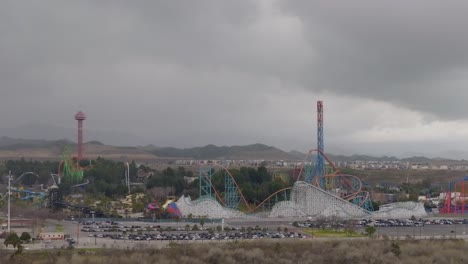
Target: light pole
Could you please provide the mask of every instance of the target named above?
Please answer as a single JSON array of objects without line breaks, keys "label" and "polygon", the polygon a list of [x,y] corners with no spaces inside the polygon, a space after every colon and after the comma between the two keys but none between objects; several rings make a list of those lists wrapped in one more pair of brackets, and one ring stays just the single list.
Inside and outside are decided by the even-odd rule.
[{"label": "light pole", "polygon": [[126,183],[128,190],[129,195],[131,190],[130,185],[130,171],[129,164],[130,163],[126,162],[126,166],[127,168],[125,178]]},{"label": "light pole", "polygon": [[9,234],[11,231],[11,204],[11,182],[12,178],[11,174],[11,170],[9,171],[8,180],[8,226],[7,228]]}]

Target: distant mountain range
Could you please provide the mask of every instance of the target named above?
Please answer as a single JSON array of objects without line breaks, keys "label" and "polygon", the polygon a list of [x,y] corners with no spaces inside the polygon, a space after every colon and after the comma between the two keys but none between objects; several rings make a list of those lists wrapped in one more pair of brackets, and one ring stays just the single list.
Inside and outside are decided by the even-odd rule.
[{"label": "distant mountain range", "polygon": [[[170,147],[157,147],[152,145],[148,145],[143,147],[122,147],[106,145],[98,141],[90,141],[85,144],[85,154],[87,158],[95,158],[99,156],[110,159],[123,160],[132,160],[132,159],[150,162],[165,159],[191,159],[208,160],[212,159],[237,160],[283,160],[287,161],[296,160],[303,160],[307,154],[297,151],[286,152],[275,147],[262,144],[256,144],[241,146],[223,146],[207,145],[203,147],[186,148],[182,149]],[[8,137],[0,137],[0,158],[1,160],[22,158],[43,160],[48,159],[59,159],[65,151],[74,153],[76,148],[76,143],[66,139],[56,140],[20,139]],[[378,157],[365,155],[354,155],[350,156],[327,154],[330,159],[334,161],[383,161],[426,162],[448,160],[441,158],[434,158],[432,159],[421,156],[401,159],[391,156]],[[316,155],[312,155],[308,160],[313,160]]]},{"label": "distant mountain range", "polygon": [[180,149],[169,147],[160,148],[152,146],[147,146],[143,148],[157,156],[162,157],[190,158],[197,159],[213,159],[236,160],[250,160],[254,159],[275,160],[296,160],[295,156],[274,147],[261,144],[251,144],[253,145],[239,146],[223,146],[219,147],[214,145],[209,145],[202,147],[197,147],[184,149]]}]

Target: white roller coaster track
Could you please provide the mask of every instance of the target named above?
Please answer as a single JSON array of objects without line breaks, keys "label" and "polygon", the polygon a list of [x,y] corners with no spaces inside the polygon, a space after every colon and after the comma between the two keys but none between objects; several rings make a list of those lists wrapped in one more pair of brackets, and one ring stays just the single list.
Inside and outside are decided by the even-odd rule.
[{"label": "white roller coaster track", "polygon": [[[291,199],[288,201],[282,201],[275,204],[267,216],[271,218],[286,217],[300,217],[337,216],[343,218],[378,218],[382,217],[393,218],[408,218],[414,215],[416,217],[423,217],[427,215],[422,204],[414,202],[398,203],[382,206],[381,211],[371,212],[366,210],[361,207],[310,184],[302,181],[298,181],[294,185],[291,192]],[[195,217],[222,218],[238,218],[255,217],[255,214],[251,215],[243,213],[237,210],[226,208],[213,198],[205,197],[192,201],[190,197],[182,196],[176,203],[182,213],[186,217],[190,215]]]}]

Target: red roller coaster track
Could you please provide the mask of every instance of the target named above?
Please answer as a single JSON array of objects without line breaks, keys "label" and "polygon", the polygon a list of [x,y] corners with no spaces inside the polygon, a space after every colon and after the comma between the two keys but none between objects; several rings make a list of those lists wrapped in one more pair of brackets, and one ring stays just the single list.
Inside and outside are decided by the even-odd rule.
[{"label": "red roller coaster track", "polygon": [[[365,200],[369,198],[369,192],[362,192],[362,183],[358,177],[342,173],[339,169],[321,150],[315,149],[311,149],[307,154],[303,161],[298,175],[295,181],[299,181],[304,171],[304,166],[306,161],[312,153],[317,152],[317,155],[322,155],[331,167],[333,168],[334,172],[324,176],[326,179],[330,179],[332,181],[337,180],[341,183],[335,185],[348,191],[338,197],[349,201],[361,197],[362,201],[357,205],[361,206],[364,204]],[[291,187],[281,189],[273,193],[255,207],[251,207],[241,190],[234,177],[225,166],[215,163],[211,165],[221,168],[232,180],[244,204],[249,212],[254,212],[264,204],[277,195],[277,194],[291,190]],[[211,181],[209,181],[217,199],[218,199],[224,207],[226,204]],[[319,187],[318,177],[316,177],[313,186]],[[357,183],[353,186],[352,182]]]},{"label": "red roller coaster track", "polygon": [[[243,202],[247,208],[248,213],[249,212],[254,212],[269,200],[275,196],[276,195],[280,193],[291,189],[291,187],[285,188],[282,189],[275,192],[268,197],[263,201],[253,208],[251,206],[247,201],[241,190],[234,177],[229,171],[226,167],[220,164],[215,163],[211,165],[213,165],[221,168],[232,180],[238,192],[241,197]],[[225,206],[226,205],[224,201],[219,194],[212,182],[210,181],[211,186],[214,191],[216,196],[221,203]]]}]

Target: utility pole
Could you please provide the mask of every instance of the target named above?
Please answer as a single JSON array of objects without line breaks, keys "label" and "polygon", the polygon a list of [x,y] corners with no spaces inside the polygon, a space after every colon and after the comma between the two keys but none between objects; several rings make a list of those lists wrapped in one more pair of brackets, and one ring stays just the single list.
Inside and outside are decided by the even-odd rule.
[{"label": "utility pole", "polygon": [[77,237],[76,244],[80,243],[79,242],[79,237],[80,229],[79,228],[80,220],[78,220],[77,223]]},{"label": "utility pole", "polygon": [[12,180],[11,174],[11,170],[9,171],[8,180],[8,227],[7,229],[9,234],[11,231],[11,198],[11,178]]},{"label": "utility pole", "polygon": [[127,171],[126,172],[126,182],[128,190],[129,195],[131,191],[130,184],[130,171],[129,164],[130,163],[126,162]]}]

